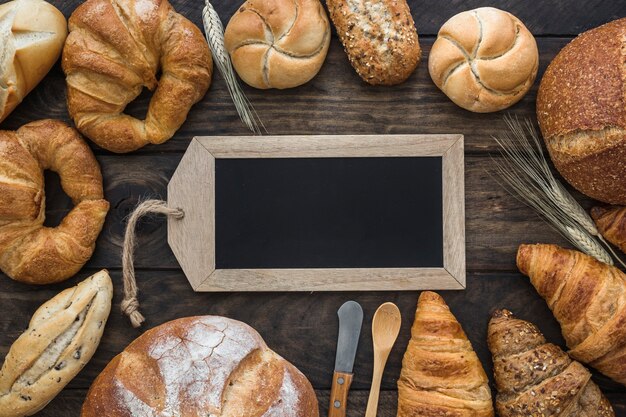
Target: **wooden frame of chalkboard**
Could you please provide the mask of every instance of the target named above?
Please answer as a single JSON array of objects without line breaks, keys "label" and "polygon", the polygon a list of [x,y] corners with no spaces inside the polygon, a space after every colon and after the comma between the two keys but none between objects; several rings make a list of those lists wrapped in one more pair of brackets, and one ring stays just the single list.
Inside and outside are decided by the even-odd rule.
[{"label": "wooden frame of chalkboard", "polygon": [[[323,291],[380,290],[465,289],[464,147],[462,134],[437,135],[320,136],[208,137],[194,138],[168,186],[168,206],[184,210],[185,216],[181,219],[170,218],[168,222],[168,242],[195,291]],[[442,197],[443,267],[356,268],[221,269],[216,269],[216,159],[288,158],[375,158],[380,157],[390,158],[417,157],[441,157]]]}]

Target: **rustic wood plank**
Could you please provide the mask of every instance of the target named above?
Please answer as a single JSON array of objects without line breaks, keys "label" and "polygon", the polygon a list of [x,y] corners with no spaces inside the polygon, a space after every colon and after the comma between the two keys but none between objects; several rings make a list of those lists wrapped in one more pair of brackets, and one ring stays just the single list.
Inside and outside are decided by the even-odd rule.
[{"label": "rustic wood plank", "polygon": [[[552,35],[576,35],[580,32],[626,15],[626,4],[609,0],[590,0],[586,2],[573,2],[558,0],[545,0],[538,4],[513,0],[491,0],[488,5],[511,12],[523,21],[534,34],[539,36]],[[420,36],[429,36],[436,35],[442,24],[456,13],[486,5],[484,1],[476,0],[457,1],[442,3],[435,0],[408,0],[417,29]],[[178,12],[184,15],[197,25],[201,27],[201,13],[205,2],[190,0],[170,0]],[[225,24],[244,1],[220,0],[211,1]],[[68,17],[77,6],[82,3],[82,0],[50,0],[55,5]]]},{"label": "rustic wood plank", "polygon": [[[122,297],[121,271],[110,271],[115,288],[113,309],[100,346],[91,362],[71,384],[70,388],[87,388],[108,362],[144,330],[170,320],[186,316],[212,314],[225,316],[244,321],[258,330],[270,347],[292,362],[305,373],[316,389],[329,389],[333,370],[338,325],[336,311],[347,300],[352,299],[360,303],[365,311],[360,345],[355,362],[354,389],[368,389],[371,380],[372,364],[371,320],[374,312],[379,305],[387,301],[395,302],[402,312],[403,322],[398,342],[391,353],[382,384],[382,389],[393,389],[400,372],[402,356],[407,345],[417,300],[418,292],[276,293],[194,293],[182,271],[137,271],[140,293],[141,309],[148,319],[142,330],[133,329],[125,316],[120,313],[119,305]],[[491,312],[497,308],[509,308],[521,318],[534,321],[546,335],[549,341],[564,345],[558,325],[543,299],[537,294],[527,279],[520,274],[493,274],[468,274],[466,291],[445,291],[441,292],[466,331],[489,375],[491,375],[491,361],[486,342],[487,325]],[[0,305],[4,314],[0,315],[0,359],[5,356],[10,345],[26,327],[30,317],[38,306],[64,288],[77,283],[77,278],[66,283],[38,288],[17,283],[0,276]],[[626,393],[626,389],[604,377],[597,377],[600,386],[607,391]],[[78,277],[87,277],[88,272],[83,270]]]},{"label": "rustic wood plank", "polygon": [[[246,92],[265,123],[270,134],[279,135],[342,134],[433,134],[464,133],[466,152],[483,152],[495,149],[491,136],[500,133],[505,127],[502,117],[507,112],[523,118],[535,118],[534,106],[538,84],[538,80],[527,96],[507,111],[488,114],[477,114],[461,109],[450,101],[433,83],[428,73],[426,58],[434,39],[423,39],[423,61],[413,75],[402,85],[391,87],[372,87],[363,83],[350,66],[337,39],[333,39],[327,60],[318,76],[309,83],[298,88],[285,90],[256,90],[245,86]],[[138,153],[184,151],[194,136],[243,135],[250,134],[239,120],[221,76],[216,75],[212,87],[202,101],[193,107],[186,122],[173,138],[163,144],[143,147]],[[69,121],[65,101],[65,84],[63,75],[58,64],[35,90],[29,94],[19,108],[0,125],[4,129],[15,129],[28,122],[43,118],[56,118]],[[540,76],[553,56],[568,42],[568,38],[539,38],[540,64]],[[128,107],[128,112],[134,116],[144,118],[151,95],[146,91]],[[107,153],[98,149],[97,153]]]},{"label": "rustic wood plank", "polygon": [[[560,236],[535,215],[533,211],[505,192],[488,172],[493,163],[488,156],[467,155],[465,159],[466,215],[466,245],[467,269],[471,271],[517,271],[514,263],[516,250],[520,243],[544,242],[566,244]],[[104,173],[105,195],[112,205],[103,230],[98,240],[95,252],[87,267],[95,268],[121,268],[120,258],[126,217],[142,198],[167,198],[167,184],[183,154],[177,154],[154,155],[98,156]],[[143,219],[138,226],[138,247],[136,253],[136,264],[138,268],[173,269],[179,266],[167,243],[167,229],[164,217],[157,216]],[[59,191],[58,177],[49,174],[47,186],[49,224],[55,224],[59,222],[71,206],[70,199]],[[592,201],[574,193],[587,208],[593,205]]]}]

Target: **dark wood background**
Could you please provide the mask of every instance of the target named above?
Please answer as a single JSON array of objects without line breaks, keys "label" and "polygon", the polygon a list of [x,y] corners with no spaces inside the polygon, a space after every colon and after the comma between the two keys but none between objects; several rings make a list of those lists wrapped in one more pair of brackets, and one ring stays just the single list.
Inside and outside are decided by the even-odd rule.
[{"label": "dark wood background", "polygon": [[[537,324],[550,341],[565,346],[557,324],[546,305],[526,279],[514,268],[515,250],[521,242],[565,242],[530,211],[501,189],[488,172],[492,165],[490,154],[495,148],[491,137],[504,130],[503,113],[475,114],[456,107],[430,81],[426,60],[438,29],[453,14],[476,7],[490,5],[515,13],[537,37],[541,60],[539,78],[554,55],[578,33],[626,15],[626,1],[602,0],[483,1],[469,0],[409,0],[423,47],[422,61],[416,72],[402,85],[390,88],[368,87],[355,75],[336,37],[332,41],[328,57],[319,75],[307,85],[286,91],[263,91],[245,88],[271,134],[464,133],[466,140],[467,290],[441,293],[464,327],[490,376],[492,364],[484,336],[491,310],[504,307]],[[397,303],[403,314],[402,332],[392,353],[383,380],[379,417],[395,417],[397,380],[408,339],[418,292],[280,293],[194,294],[167,244],[165,219],[156,217],[141,223],[136,263],[143,312],[149,317],[145,329],[182,316],[209,314],[223,315],[244,321],[256,328],[272,348],[295,364],[309,378],[319,395],[321,415],[325,415],[334,361],[337,330],[336,310],[345,300],[354,299],[363,305],[365,317],[349,407],[349,416],[364,415],[372,369],[371,315],[385,300]],[[104,175],[106,197],[112,205],[92,259],[77,277],[59,285],[34,287],[16,283],[0,275],[0,359],[5,356],[12,342],[24,331],[35,309],[55,294],[101,268],[108,268],[115,282],[114,307],[101,344],[92,361],[39,416],[78,416],[88,387],[108,361],[139,335],[118,312],[121,295],[120,256],[125,218],[141,197],[166,198],[166,186],[191,138],[196,135],[247,135],[235,112],[221,76],[217,73],[206,97],[193,108],[185,125],[165,145],[149,146],[129,155],[116,155],[94,147]],[[65,82],[59,64],[0,127],[13,130],[30,121],[45,118],[69,119],[65,104]],[[57,175],[47,175],[48,224],[56,225],[72,205],[61,190]],[[613,403],[617,416],[626,417],[626,389],[597,374],[593,377]],[[513,115],[534,119],[537,83],[528,95],[508,111]],[[199,25],[203,2],[199,0],[173,0],[177,10]],[[214,0],[214,4],[225,24],[239,5],[240,1]],[[144,115],[151,95],[144,93],[127,110],[138,117]],[[68,17],[80,0],[52,0]],[[594,202],[575,194],[589,208]]]}]

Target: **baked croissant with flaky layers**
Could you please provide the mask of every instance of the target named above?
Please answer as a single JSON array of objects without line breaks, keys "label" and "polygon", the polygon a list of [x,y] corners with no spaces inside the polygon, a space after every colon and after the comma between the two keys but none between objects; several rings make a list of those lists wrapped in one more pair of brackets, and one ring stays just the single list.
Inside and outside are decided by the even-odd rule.
[{"label": "baked croissant with flaky layers", "polygon": [[[212,61],[208,46],[200,30],[192,23],[174,10],[167,0],[87,0],[74,11],[69,20],[70,32],[63,51],[62,66],[66,75],[68,111],[80,131],[100,146],[114,152],[129,152],[148,144],[160,144],[171,138],[185,120],[191,107],[203,97],[211,83]],[[145,120],[139,120],[123,113],[125,107],[141,93],[144,87],[154,91]]]},{"label": "baked croissant with flaky layers", "polygon": [[548,343],[537,327],[531,323],[515,318],[513,314],[505,309],[494,313],[488,328],[488,344],[493,356],[494,370],[497,391],[496,408],[500,417],[535,416],[576,417],[613,417],[614,412],[609,402],[591,378],[590,372],[578,362],[572,361],[566,353],[556,345]]},{"label": "baked croissant with flaky layers", "polygon": [[617,268],[600,262],[589,256],[577,251],[564,249],[553,244],[520,245],[517,256],[517,265],[521,272],[530,277],[531,282],[545,300],[559,322],[571,356],[582,363],[588,364],[619,383],[626,385],[626,275]]},{"label": "baked croissant with flaky layers", "polygon": [[611,207],[594,207],[591,211],[591,215],[601,234],[610,242],[619,247],[622,252],[626,253],[626,207],[620,206],[613,206]]},{"label": "baked croissant with flaky layers", "polygon": [[449,309],[442,297],[435,293],[426,291],[420,295],[414,323],[412,329],[409,344],[403,359],[401,375],[398,381],[398,417],[435,416],[478,417],[490,417],[494,415],[488,379],[478,358],[461,326]]}]

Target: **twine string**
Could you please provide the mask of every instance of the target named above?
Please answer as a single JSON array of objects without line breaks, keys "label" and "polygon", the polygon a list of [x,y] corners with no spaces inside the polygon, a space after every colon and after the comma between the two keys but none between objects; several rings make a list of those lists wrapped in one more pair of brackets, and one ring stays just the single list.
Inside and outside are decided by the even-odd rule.
[{"label": "twine string", "polygon": [[121,303],[121,309],[124,314],[128,316],[133,327],[138,328],[145,321],[145,317],[139,312],[138,290],[134,268],[134,252],[136,244],[136,226],[139,220],[143,217],[150,214],[161,214],[179,219],[184,218],[184,212],[180,209],[167,207],[167,202],[160,200],[147,200],[140,203],[130,215],[126,226],[123,246],[122,259],[122,265],[124,297]]}]

